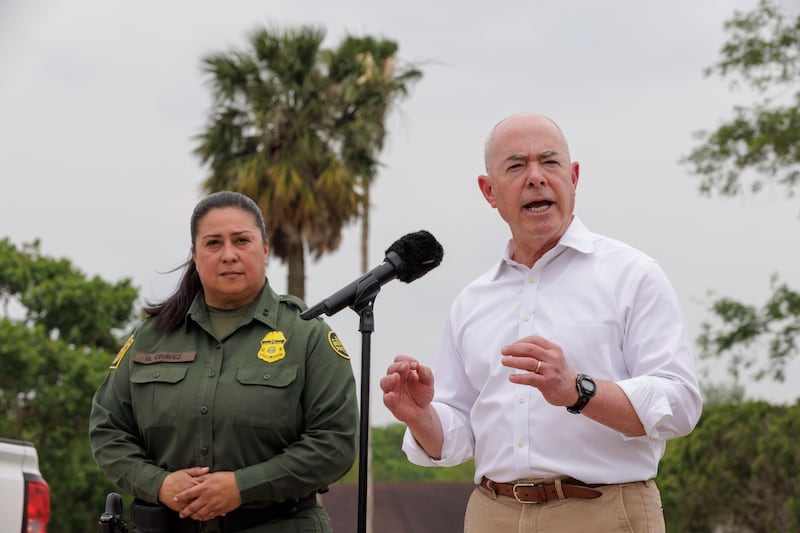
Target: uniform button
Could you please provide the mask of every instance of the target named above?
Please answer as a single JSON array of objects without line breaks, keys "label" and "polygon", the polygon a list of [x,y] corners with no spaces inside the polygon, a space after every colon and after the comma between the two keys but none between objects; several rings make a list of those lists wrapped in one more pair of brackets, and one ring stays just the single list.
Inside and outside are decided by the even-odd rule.
[{"label": "uniform button", "polygon": [[530,316],[527,314],[526,314],[522,316],[523,321],[528,321],[530,320]]},{"label": "uniform button", "polygon": [[207,406],[202,406],[200,411],[201,411],[202,414],[207,414],[209,410]]},{"label": "uniform button", "polygon": [[524,447],[525,444],[523,440],[519,440],[517,444],[519,448],[520,447]]},{"label": "uniform button", "polygon": [[157,378],[160,377],[160,372],[154,372],[153,374],[153,378]]},{"label": "uniform button", "polygon": [[524,397],[520,397],[518,400],[518,401],[520,404],[524,404],[525,403],[525,399]]},{"label": "uniform button", "polygon": [[204,447],[206,446],[202,447],[200,451],[202,455],[207,455],[208,453],[208,447]]},{"label": "uniform button", "polygon": [[530,275],[527,280],[530,283],[534,283],[535,281],[535,277],[532,275]]},{"label": "uniform button", "polygon": [[267,380],[271,379],[271,375],[269,373],[265,373],[263,376],[264,381],[265,380]]},{"label": "uniform button", "polygon": [[208,377],[212,378],[215,377],[216,373],[216,372],[212,370],[208,373]]}]

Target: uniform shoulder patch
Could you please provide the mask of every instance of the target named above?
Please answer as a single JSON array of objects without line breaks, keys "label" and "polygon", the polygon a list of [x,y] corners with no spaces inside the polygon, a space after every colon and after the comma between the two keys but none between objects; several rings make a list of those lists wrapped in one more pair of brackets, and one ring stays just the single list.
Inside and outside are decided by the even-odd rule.
[{"label": "uniform shoulder patch", "polygon": [[336,354],[345,359],[349,360],[350,357],[341,341],[338,336],[334,331],[329,331],[327,336],[329,344]]},{"label": "uniform shoulder patch", "polygon": [[110,365],[108,369],[114,370],[118,368],[124,357],[130,348],[134,341],[134,335],[130,335],[119,351]]}]

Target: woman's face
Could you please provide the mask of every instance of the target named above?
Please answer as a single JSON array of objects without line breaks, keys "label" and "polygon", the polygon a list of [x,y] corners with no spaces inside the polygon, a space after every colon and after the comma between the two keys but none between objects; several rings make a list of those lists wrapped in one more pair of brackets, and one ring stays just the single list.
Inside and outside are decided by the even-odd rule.
[{"label": "woman's face", "polygon": [[248,212],[236,207],[211,209],[198,223],[196,237],[192,254],[204,291],[206,303],[213,307],[224,309],[232,309],[244,306],[252,301],[264,286],[266,265],[270,244],[263,242],[261,232],[254,217]]}]

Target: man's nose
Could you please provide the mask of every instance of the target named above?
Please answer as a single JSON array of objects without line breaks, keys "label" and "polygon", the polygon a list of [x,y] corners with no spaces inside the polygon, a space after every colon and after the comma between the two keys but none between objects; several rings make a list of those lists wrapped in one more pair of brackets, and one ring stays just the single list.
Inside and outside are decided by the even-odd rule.
[{"label": "man's nose", "polygon": [[527,177],[527,186],[536,187],[543,187],[547,185],[547,179],[538,166],[539,165],[532,165]]}]

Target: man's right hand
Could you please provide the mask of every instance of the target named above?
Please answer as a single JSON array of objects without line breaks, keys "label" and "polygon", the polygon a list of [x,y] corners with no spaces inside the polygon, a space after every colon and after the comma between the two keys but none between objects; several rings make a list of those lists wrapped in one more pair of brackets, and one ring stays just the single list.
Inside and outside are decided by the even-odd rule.
[{"label": "man's right hand", "polygon": [[421,364],[415,359],[408,356],[399,355],[387,369],[387,373],[380,381],[384,404],[399,421],[408,424],[412,424],[416,421],[427,411],[433,398],[434,392],[434,381],[433,374],[430,368]]},{"label": "man's right hand", "polygon": [[381,379],[380,384],[383,391],[383,403],[399,421],[405,423],[419,445],[434,459],[440,459],[442,454],[443,434],[440,420],[432,404],[434,393],[434,377],[431,369],[408,356],[401,355],[396,357],[393,363],[388,367],[386,376]]}]

